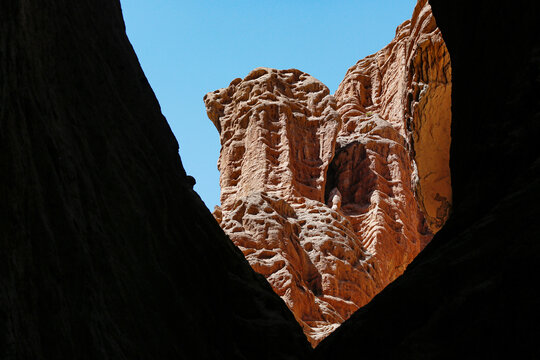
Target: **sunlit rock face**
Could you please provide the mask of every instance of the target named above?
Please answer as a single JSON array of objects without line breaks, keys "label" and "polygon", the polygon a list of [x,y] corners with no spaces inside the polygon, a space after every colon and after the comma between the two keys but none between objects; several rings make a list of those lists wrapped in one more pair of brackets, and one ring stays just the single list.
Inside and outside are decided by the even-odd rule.
[{"label": "sunlit rock face", "polygon": [[[424,218],[417,204],[410,176],[414,173],[414,166],[408,151],[406,139],[387,121],[376,115],[360,115],[347,121],[348,130],[354,128],[352,133],[342,132],[338,138],[338,149],[328,172],[328,189],[337,189],[341,194],[341,211],[348,219],[358,240],[371,256],[370,262],[375,270],[374,284],[376,293],[402,273],[407,265],[431,239],[431,234],[425,224]],[[367,297],[358,302],[359,306],[364,305],[372,297]]]},{"label": "sunlit rock face", "polygon": [[540,332],[540,288],[536,285],[540,252],[540,229],[538,225],[538,205],[540,201],[540,153],[537,140],[540,129],[540,40],[537,21],[540,17],[540,1],[501,2],[494,6],[486,6],[485,2],[429,0],[452,58],[452,142],[450,158],[453,196],[451,215],[443,227],[407,268],[403,275],[388,286],[360,311],[356,312],[316,348],[314,359],[398,359],[402,360],[431,359],[540,359],[538,336]]},{"label": "sunlit rock face", "polygon": [[[324,191],[328,166],[334,154],[335,144],[341,121],[334,98],[325,85],[309,75],[297,70],[279,70],[258,68],[243,79],[235,79],[229,87],[206,95],[205,100],[209,116],[220,132],[222,148],[218,164],[221,174],[221,208],[215,210],[215,214],[222,227],[248,259],[253,268],[267,278],[275,290],[287,303],[311,340],[315,342],[331,331],[357,308],[354,300],[356,292],[348,287],[360,287],[366,281],[360,281],[361,274],[351,275],[350,286],[337,287],[336,273],[344,272],[357,273],[356,267],[364,261],[365,255],[347,219],[338,212],[328,208],[324,202]],[[343,259],[341,268],[334,260]]]},{"label": "sunlit rock face", "polygon": [[419,3],[411,20],[398,27],[396,38],[381,51],[360,61],[350,69],[334,97],[325,85],[309,75],[297,70],[255,69],[243,79],[236,79],[226,88],[207,94],[204,99],[209,117],[219,131],[222,146],[218,166],[221,173],[221,207],[216,207],[214,215],[231,240],[240,248],[254,269],[266,277],[276,292],[284,299],[314,346],[398,276],[430,240],[433,234],[445,221],[451,199],[448,159],[450,108],[450,66],[446,49],[426,1]]},{"label": "sunlit rock face", "polygon": [[344,124],[340,136],[346,144],[357,132],[358,124],[363,122],[363,117],[375,114],[388,121],[403,139],[407,151],[410,155],[413,170],[411,174],[412,188],[431,232],[436,233],[448,218],[452,196],[449,163],[451,108],[451,72],[450,57],[427,0],[420,0],[414,10],[411,20],[405,22],[397,28],[394,40],[382,50],[361,60],[349,69],[335,95]]},{"label": "sunlit rock face", "polygon": [[261,192],[284,199],[295,197],[304,197],[323,202],[326,169],[333,156],[335,140],[341,124],[341,119],[336,110],[335,100],[326,86],[311,76],[295,69],[279,71],[265,68],[256,68],[245,79],[235,79],[228,88],[219,90],[204,96],[209,116],[219,130],[222,148],[219,159],[221,195],[221,202],[223,209],[228,209],[238,199],[255,192]]}]

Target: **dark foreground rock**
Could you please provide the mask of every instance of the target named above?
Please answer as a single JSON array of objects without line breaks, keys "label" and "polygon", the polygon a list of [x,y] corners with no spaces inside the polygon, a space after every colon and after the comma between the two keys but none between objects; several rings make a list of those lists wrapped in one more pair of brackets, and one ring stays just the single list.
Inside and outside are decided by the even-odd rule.
[{"label": "dark foreground rock", "polygon": [[260,275],[255,274],[241,254],[224,234],[191,186],[194,180],[187,178],[178,155],[178,146],[141,69],[126,35],[119,2],[114,0],[52,1],[48,2],[11,0],[0,4],[0,303],[0,359],[299,359],[310,349],[301,329],[283,302]]},{"label": "dark foreground rock", "polygon": [[[310,349],[294,317],[262,277],[256,275],[220,229],[191,187],[178,156],[178,147],[127,40],[117,0],[39,2],[34,0],[2,1],[0,8],[0,359],[295,359],[304,357]],[[320,359],[400,359],[539,358],[540,308],[537,269],[540,259],[540,231],[537,224],[540,199],[540,154],[536,138],[540,130],[540,47],[536,24],[540,17],[539,2],[501,3],[431,0],[434,12],[452,60],[452,142],[450,159],[453,193],[453,212],[445,226],[403,274],[318,346],[315,355]]]},{"label": "dark foreground rock", "polygon": [[318,359],[342,359],[360,355],[364,359],[457,359],[540,358],[540,349],[537,344],[540,334],[540,293],[537,268],[540,261],[540,230],[538,224],[540,197],[540,153],[536,138],[540,130],[540,44],[536,25],[540,16],[539,3],[531,1],[501,3],[431,0],[433,11],[451,56],[452,68],[452,140],[450,161],[453,192],[453,213],[443,228],[403,274],[318,346],[316,353]]}]

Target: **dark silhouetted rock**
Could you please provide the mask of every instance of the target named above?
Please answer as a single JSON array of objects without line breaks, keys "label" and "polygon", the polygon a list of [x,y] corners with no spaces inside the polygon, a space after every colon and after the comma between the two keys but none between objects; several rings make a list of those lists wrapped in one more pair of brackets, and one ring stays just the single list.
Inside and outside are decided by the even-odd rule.
[{"label": "dark silhouetted rock", "polygon": [[262,276],[256,274],[223,232],[192,188],[193,179],[186,175],[178,155],[178,146],[126,37],[119,0],[72,1],[60,0],[46,2],[12,0],[0,2],[0,190],[0,359],[299,359],[309,351],[309,345],[291,313]]},{"label": "dark silhouetted rock", "polygon": [[186,177],[187,182],[192,188],[194,187],[196,183],[196,179],[192,176],[188,175]]}]

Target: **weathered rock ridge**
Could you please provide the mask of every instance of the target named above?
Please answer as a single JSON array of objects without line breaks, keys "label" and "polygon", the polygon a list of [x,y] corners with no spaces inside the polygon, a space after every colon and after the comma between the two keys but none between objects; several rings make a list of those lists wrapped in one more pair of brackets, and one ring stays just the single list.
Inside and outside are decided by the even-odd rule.
[{"label": "weathered rock ridge", "polygon": [[432,233],[437,232],[447,219],[451,203],[451,189],[449,164],[451,109],[451,72],[450,57],[427,0],[420,0],[415,7],[411,20],[405,22],[397,28],[394,40],[382,50],[361,60],[348,70],[335,95],[344,125],[340,134],[348,142],[352,140],[347,138],[358,133],[357,127],[365,114],[377,114],[389,122],[399,135],[404,138],[406,147],[411,156],[413,187],[419,205]]},{"label": "weathered rock ridge", "polygon": [[412,19],[398,27],[395,39],[381,51],[360,61],[348,71],[335,96],[318,80],[298,70],[255,69],[243,79],[236,79],[226,88],[207,94],[204,99],[208,115],[220,133],[222,147],[218,164],[221,175],[221,206],[215,209],[214,215],[231,240],[240,248],[254,269],[266,277],[276,292],[284,299],[314,346],[399,275],[429,241],[446,220],[451,201],[449,166],[450,124],[450,60],[427,1],[420,1],[414,11]]},{"label": "weathered rock ridge", "polygon": [[537,139],[540,132],[540,39],[538,35],[540,3],[536,1],[490,3],[483,1],[447,0],[429,0],[451,57],[452,65],[452,140],[450,161],[453,197],[452,212],[444,226],[408,267],[404,273],[315,348],[315,359],[349,359],[361,356],[365,359],[540,359],[540,289],[537,284],[540,259],[540,230],[538,223],[540,196],[540,152]]}]

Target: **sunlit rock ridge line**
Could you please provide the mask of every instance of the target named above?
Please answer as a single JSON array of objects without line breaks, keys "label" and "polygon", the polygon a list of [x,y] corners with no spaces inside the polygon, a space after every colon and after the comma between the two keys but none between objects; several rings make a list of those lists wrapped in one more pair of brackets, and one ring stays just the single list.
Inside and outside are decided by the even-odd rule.
[{"label": "sunlit rock ridge line", "polygon": [[318,80],[299,70],[254,69],[243,79],[234,79],[228,87],[207,94],[204,99],[208,115],[220,133],[221,149],[218,165],[220,171],[221,206],[215,208],[214,215],[225,232],[243,252],[253,269],[266,277],[276,293],[282,297],[314,346],[400,275],[446,221],[452,202],[449,161],[451,106],[451,74],[450,57],[427,1],[420,0],[410,19],[397,28],[395,37],[388,46],[351,67],[334,95]]}]

